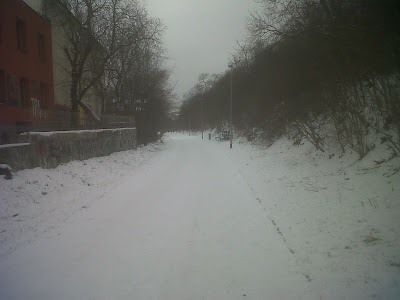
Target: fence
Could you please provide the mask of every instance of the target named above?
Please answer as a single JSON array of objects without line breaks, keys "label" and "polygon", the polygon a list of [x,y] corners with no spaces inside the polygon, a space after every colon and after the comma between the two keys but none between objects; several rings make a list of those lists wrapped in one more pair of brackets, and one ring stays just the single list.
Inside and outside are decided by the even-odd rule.
[{"label": "fence", "polygon": [[102,119],[102,124],[103,128],[128,128],[135,127],[135,121],[133,116],[129,116],[105,114]]},{"label": "fence", "polygon": [[[0,144],[14,143],[18,141],[18,135],[23,132],[38,131],[46,132],[49,131],[63,131],[89,129],[129,128],[135,127],[134,116],[126,116],[112,115],[108,114],[103,116],[100,121],[92,119],[86,114],[83,114],[79,112],[73,112],[66,110],[44,109],[28,108],[23,109],[23,116],[24,122],[20,122],[0,124]],[[72,126],[71,120],[74,114],[79,123],[76,127]]]}]

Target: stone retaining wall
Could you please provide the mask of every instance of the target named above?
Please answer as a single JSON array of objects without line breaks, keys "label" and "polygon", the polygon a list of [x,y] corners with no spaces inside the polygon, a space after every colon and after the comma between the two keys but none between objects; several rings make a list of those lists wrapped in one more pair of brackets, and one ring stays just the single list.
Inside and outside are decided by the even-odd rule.
[{"label": "stone retaining wall", "polygon": [[89,158],[109,155],[114,152],[136,149],[137,145],[135,128],[124,128],[120,129],[85,130],[79,131],[43,132],[33,132],[20,135],[20,142],[25,144],[0,146],[0,163],[8,164],[15,170],[38,167],[49,168],[54,168],[62,163],[66,163],[73,160],[84,160]]}]

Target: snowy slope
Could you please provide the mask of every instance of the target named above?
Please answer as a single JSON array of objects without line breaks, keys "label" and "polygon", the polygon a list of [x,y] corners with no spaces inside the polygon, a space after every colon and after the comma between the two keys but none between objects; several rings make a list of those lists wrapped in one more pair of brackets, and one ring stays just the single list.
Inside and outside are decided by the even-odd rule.
[{"label": "snowy slope", "polygon": [[282,138],[268,148],[251,145],[243,140],[237,141],[229,155],[253,191],[267,217],[282,237],[309,281],[310,287],[314,290],[321,290],[321,299],[400,299],[400,174],[399,170],[400,158],[394,158],[387,162],[381,162],[391,154],[383,149],[376,149],[359,162],[355,154],[349,153],[342,157],[334,156],[316,151],[310,144],[306,143],[294,148],[292,141]]},{"label": "snowy slope", "polygon": [[114,188],[123,177],[132,172],[134,168],[140,165],[155,155],[160,150],[165,146],[161,144],[153,144],[133,150],[115,153],[107,157],[99,157],[83,161],[73,161],[67,164],[63,164],[54,169],[46,169],[38,168],[16,172],[12,180],[6,180],[0,175],[0,259],[4,256],[11,253],[16,249],[24,246],[44,236],[49,237],[57,235],[57,229],[71,218],[75,214],[88,209],[95,202]]}]

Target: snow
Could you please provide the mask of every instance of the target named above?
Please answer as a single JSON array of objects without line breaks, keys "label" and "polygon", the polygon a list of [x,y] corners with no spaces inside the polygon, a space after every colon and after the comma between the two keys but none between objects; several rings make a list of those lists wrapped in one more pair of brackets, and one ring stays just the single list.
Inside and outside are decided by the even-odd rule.
[{"label": "snow", "polygon": [[131,130],[135,128],[114,128],[112,129],[104,129],[84,130],[80,130],[62,131],[58,131],[38,132],[29,132],[21,133],[20,135],[24,136],[27,135],[31,135],[50,136],[56,134],[75,133],[73,134],[92,133],[96,133],[110,131],[112,132],[126,130]]},{"label": "snow", "polygon": [[9,165],[5,164],[0,164],[0,169],[7,170],[8,170],[12,171],[12,169]]},{"label": "snow", "polygon": [[15,143],[13,144],[4,144],[0,145],[0,149],[5,148],[17,147],[26,146],[30,145],[30,143]]},{"label": "snow", "polygon": [[14,173],[12,180],[6,180],[0,175],[0,259],[19,248],[27,246],[38,239],[43,237],[47,238],[56,235],[57,228],[62,227],[72,216],[88,209],[100,198],[115,187],[119,181],[136,167],[142,164],[153,156],[165,146],[159,144],[155,144],[144,147],[139,147],[138,149],[115,153],[107,157],[97,157],[83,161],[74,161],[60,165],[54,169],[45,169],[39,168],[22,170]]},{"label": "snow", "polygon": [[342,157],[315,152],[309,143],[294,148],[291,142],[283,138],[267,148],[252,145],[239,139],[234,140],[233,150],[229,150],[229,142],[203,141],[200,136],[171,135],[162,143],[81,162],[75,161],[51,170],[36,169],[19,171],[11,181],[0,180],[0,298],[28,299],[113,298],[144,299],[288,299],[398,299],[400,294],[400,186],[399,157],[383,162],[391,155],[379,148],[359,162],[352,153]]},{"label": "snow", "polygon": [[324,154],[315,150],[309,143],[295,148],[292,141],[283,138],[265,150],[245,143],[236,143],[230,157],[237,162],[238,168],[249,185],[255,192],[268,218],[285,240],[287,247],[293,250],[296,261],[310,281],[309,285],[312,290],[320,290],[322,299],[400,299],[400,185],[399,158],[392,159],[386,163],[381,161],[390,157],[390,152],[382,148],[376,150],[359,162],[355,154],[348,153],[342,157],[337,154],[329,159],[330,153]]}]

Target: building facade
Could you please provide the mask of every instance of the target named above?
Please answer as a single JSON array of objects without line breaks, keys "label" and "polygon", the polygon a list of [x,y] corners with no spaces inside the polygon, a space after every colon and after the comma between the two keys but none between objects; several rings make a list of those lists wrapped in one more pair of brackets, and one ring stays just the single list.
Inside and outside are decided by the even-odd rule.
[{"label": "building facade", "polygon": [[[55,104],[62,106],[71,107],[71,98],[70,94],[71,90],[71,66],[64,49],[69,45],[70,41],[66,35],[65,30],[69,30],[68,26],[64,27],[59,23],[66,23],[65,18],[73,18],[72,14],[68,14],[58,0],[42,0],[42,5],[35,5],[42,8],[43,13],[52,23],[51,29],[52,33],[53,68],[55,91]],[[90,111],[92,115],[98,118],[100,122],[102,99],[101,93],[94,87],[90,88],[81,101],[83,103],[79,108],[81,116],[81,122],[84,123],[87,116],[86,112]],[[86,65],[87,74],[90,74],[90,71]],[[77,21],[75,26],[82,26]],[[97,41],[93,45],[98,45]],[[40,1],[38,0],[29,0],[32,1]],[[96,50],[92,52],[96,54]]]},{"label": "building facade", "polygon": [[44,123],[52,119],[48,112],[54,104],[54,93],[52,47],[52,39],[50,22],[21,0],[1,0],[0,5],[0,143],[13,142],[17,134],[23,131],[32,123]]},{"label": "building facade", "polygon": [[[56,108],[58,108],[66,110],[71,109],[71,99],[70,95],[71,85],[71,67],[64,50],[70,42],[65,32],[66,28],[60,25],[60,19],[67,18],[73,18],[72,14],[68,14],[62,4],[59,0],[24,0],[28,5],[51,22],[52,45],[53,65],[54,87],[54,101]],[[82,122],[83,124],[88,117],[89,110],[91,116],[100,120],[102,108],[102,96],[95,86],[88,90],[88,91],[81,101],[83,105],[79,108]],[[78,22],[76,26],[81,26]],[[94,51],[97,52],[102,51],[99,47],[99,51]]]}]

